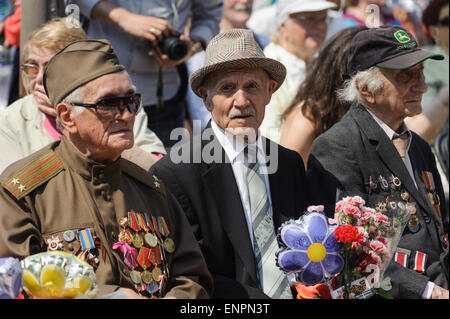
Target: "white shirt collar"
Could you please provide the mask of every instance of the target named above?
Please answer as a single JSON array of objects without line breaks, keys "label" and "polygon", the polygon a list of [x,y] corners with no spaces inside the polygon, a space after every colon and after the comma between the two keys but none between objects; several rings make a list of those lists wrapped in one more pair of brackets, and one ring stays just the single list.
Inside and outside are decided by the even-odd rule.
[{"label": "white shirt collar", "polygon": [[212,118],[211,125],[213,131],[222,147],[224,148],[225,152],[229,159],[232,164],[236,161],[243,161],[243,151],[247,145],[252,145],[256,144],[258,150],[257,155],[259,163],[265,163],[262,159],[265,155],[263,145],[263,141],[259,129],[255,143],[245,143],[242,138],[238,138],[234,135],[226,131],[218,126]]},{"label": "white shirt collar", "polygon": [[[374,119],[391,140],[395,137],[397,137],[401,135],[396,132],[385,123],[372,112],[367,108],[366,109],[369,113]],[[402,123],[402,127],[403,131],[402,134],[407,131],[409,132],[408,137],[408,141],[406,150],[408,151],[411,143],[412,136],[411,132],[407,126],[405,122]]]}]

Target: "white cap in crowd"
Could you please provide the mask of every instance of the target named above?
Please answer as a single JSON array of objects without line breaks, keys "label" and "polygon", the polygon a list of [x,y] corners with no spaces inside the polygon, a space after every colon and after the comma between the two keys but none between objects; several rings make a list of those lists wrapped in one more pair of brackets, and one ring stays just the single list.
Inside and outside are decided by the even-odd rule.
[{"label": "white cap in crowd", "polygon": [[279,27],[290,15],[294,13],[305,12],[312,12],[325,10],[335,8],[337,4],[324,0],[278,0],[276,3],[277,8],[276,19]]}]

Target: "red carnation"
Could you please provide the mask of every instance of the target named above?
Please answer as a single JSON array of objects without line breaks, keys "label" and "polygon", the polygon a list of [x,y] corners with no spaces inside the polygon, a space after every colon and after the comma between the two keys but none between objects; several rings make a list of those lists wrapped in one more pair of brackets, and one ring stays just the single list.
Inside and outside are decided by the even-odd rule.
[{"label": "red carnation", "polygon": [[362,243],[363,241],[363,235],[359,233],[359,231],[357,227],[350,225],[344,225],[342,226],[338,226],[335,231],[334,234],[338,242],[344,243],[348,243],[357,242]]},{"label": "red carnation", "polygon": [[363,252],[359,255],[357,257],[355,261],[355,266],[357,267],[357,271],[362,275],[365,276],[369,276],[367,275],[371,274],[365,271],[367,266],[368,266],[371,264],[377,264],[377,261],[369,254]]}]

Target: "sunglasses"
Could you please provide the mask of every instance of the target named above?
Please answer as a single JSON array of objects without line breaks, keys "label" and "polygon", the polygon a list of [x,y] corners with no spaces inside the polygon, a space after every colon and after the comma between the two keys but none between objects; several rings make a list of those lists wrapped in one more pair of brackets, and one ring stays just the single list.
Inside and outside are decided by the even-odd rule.
[{"label": "sunglasses", "polygon": [[327,17],[313,17],[301,15],[292,15],[289,17],[294,20],[303,25],[307,25],[312,26],[320,24],[322,25],[324,24],[329,25],[331,21],[331,17],[325,16]]},{"label": "sunglasses", "polygon": [[35,77],[38,75],[40,68],[40,66],[36,64],[30,63],[26,63],[21,65],[20,66],[21,70],[25,72],[25,74],[26,74],[31,77]]},{"label": "sunglasses", "polygon": [[113,118],[118,110],[122,116],[125,108],[131,113],[136,114],[140,108],[141,102],[141,94],[136,93],[131,95],[120,97],[115,97],[103,98],[99,100],[94,104],[78,103],[70,103],[74,106],[86,107],[95,109],[97,113],[103,117]]},{"label": "sunglasses", "polygon": [[441,27],[439,26],[444,26],[448,27],[449,25],[449,16],[444,17],[442,20],[441,20],[437,22],[436,26]]}]

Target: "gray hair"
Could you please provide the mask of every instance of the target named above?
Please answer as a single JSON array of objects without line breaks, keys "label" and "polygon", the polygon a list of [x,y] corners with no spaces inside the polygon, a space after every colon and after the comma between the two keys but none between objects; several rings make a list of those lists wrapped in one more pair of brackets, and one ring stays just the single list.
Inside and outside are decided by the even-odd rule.
[{"label": "gray hair", "polygon": [[[69,94],[63,99],[61,103],[65,103],[69,104],[76,103],[82,103],[83,99],[83,86],[77,88]],[[77,106],[73,106],[73,109],[77,114],[81,114],[85,109],[84,107]]]},{"label": "gray hair", "polygon": [[380,72],[378,67],[374,66],[364,71],[360,71],[350,79],[345,82],[343,88],[337,91],[337,96],[341,101],[350,103],[362,101],[362,96],[356,85],[356,81],[360,85],[358,86],[366,88],[369,92],[376,93],[383,89],[383,83],[380,78]]},{"label": "gray hair", "polygon": [[[83,101],[83,86],[77,88],[65,97],[61,102],[62,103],[72,104],[73,103],[79,103]],[[72,106],[73,111],[77,114],[81,114],[85,109],[84,107],[76,106]],[[62,131],[63,128],[60,122],[58,116],[56,119],[56,123],[58,130]]]}]

